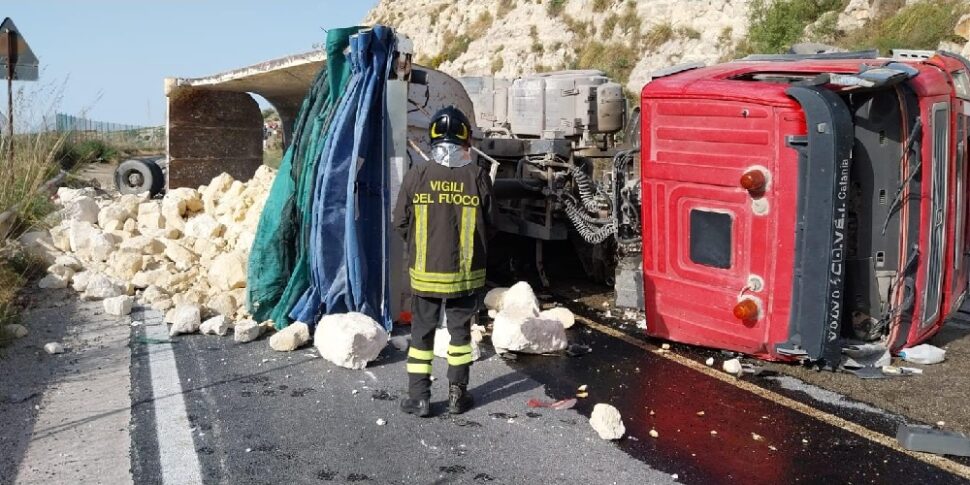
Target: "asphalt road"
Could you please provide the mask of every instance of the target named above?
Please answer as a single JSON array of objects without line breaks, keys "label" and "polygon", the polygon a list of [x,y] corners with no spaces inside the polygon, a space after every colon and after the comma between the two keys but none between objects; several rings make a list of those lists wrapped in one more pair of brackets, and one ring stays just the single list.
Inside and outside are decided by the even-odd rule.
[{"label": "asphalt road", "polygon": [[[94,366],[81,376],[70,364],[74,350],[55,359],[39,354],[37,344],[104,321],[95,309],[81,313],[73,303],[45,310],[45,327],[34,342],[15,341],[0,361],[7,375],[21,371],[29,377],[0,380],[0,425],[5,453],[0,461],[0,483],[32,483],[25,477],[46,477],[46,483],[120,483],[106,478],[105,463],[122,472],[126,461],[132,483],[223,483],[227,484],[372,483],[755,483],[803,482],[812,483],[965,483],[968,461],[900,452],[885,441],[906,418],[839,395],[827,395],[803,382],[769,375],[734,383],[674,359],[681,349],[666,354],[652,350],[638,336],[612,335],[578,324],[570,333],[570,340],[593,349],[583,357],[523,356],[510,362],[487,351],[472,370],[472,389],[479,405],[465,416],[451,417],[445,413],[444,361],[435,361],[434,417],[424,420],[399,413],[397,400],[405,393],[404,353],[389,347],[378,361],[362,371],[341,369],[316,356],[312,347],[289,353],[272,352],[265,339],[238,345],[229,337],[190,335],[167,339],[158,314],[133,314],[138,326],[115,322],[129,333],[129,342],[101,345],[105,351],[128,345],[130,358],[121,362],[130,375],[130,385],[98,386],[105,375],[116,375],[117,365]],[[33,445],[51,409],[67,409],[62,402],[72,402],[77,415],[58,428],[73,438],[61,444],[96,443],[125,450],[84,466]],[[628,431],[623,441],[601,441],[588,424],[589,413],[598,401],[619,407]],[[530,398],[559,399],[572,396],[585,383],[590,394],[571,410],[532,409],[525,405]],[[131,406],[106,413],[91,404],[123,396]],[[103,419],[130,416],[124,436]],[[866,428],[866,433],[833,424],[840,420]],[[65,395],[65,382],[85,383]],[[787,399],[809,404],[810,412],[788,403]]]}]

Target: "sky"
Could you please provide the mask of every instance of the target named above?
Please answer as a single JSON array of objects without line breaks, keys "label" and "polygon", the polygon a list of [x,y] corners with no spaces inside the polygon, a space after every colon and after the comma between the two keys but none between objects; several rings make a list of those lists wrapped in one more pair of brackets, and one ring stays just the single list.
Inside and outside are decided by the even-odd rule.
[{"label": "sky", "polygon": [[[165,120],[164,77],[199,77],[292,54],[309,51],[325,39],[325,29],[358,24],[377,0],[90,0],[5,0],[0,3],[0,18],[9,16],[40,61],[40,79],[36,82],[14,82],[15,90],[22,88],[28,105],[42,111],[52,110],[102,121],[138,125],[163,125]],[[0,110],[6,113],[6,97],[4,93]]]}]

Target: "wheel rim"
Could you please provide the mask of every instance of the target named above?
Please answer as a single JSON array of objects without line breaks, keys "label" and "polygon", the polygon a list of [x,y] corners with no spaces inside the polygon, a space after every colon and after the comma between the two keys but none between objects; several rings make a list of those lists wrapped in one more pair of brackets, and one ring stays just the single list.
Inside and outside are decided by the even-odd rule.
[{"label": "wheel rim", "polygon": [[132,171],[127,174],[126,180],[127,184],[131,187],[141,187],[144,183],[144,177],[140,172],[136,171]]}]

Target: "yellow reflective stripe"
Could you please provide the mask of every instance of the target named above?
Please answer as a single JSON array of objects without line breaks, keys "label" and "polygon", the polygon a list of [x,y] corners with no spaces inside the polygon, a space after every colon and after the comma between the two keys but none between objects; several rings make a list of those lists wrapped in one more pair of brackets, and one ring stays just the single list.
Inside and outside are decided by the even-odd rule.
[{"label": "yellow reflective stripe", "polygon": [[454,283],[439,283],[425,282],[411,279],[411,286],[413,290],[437,293],[452,293],[480,288],[485,285],[485,277]]},{"label": "yellow reflective stripe", "polygon": [[468,353],[472,352],[472,348],[470,344],[458,346],[449,345],[448,352],[452,354],[459,354]]},{"label": "yellow reflective stripe", "polygon": [[406,365],[407,369],[407,373],[416,374],[432,374],[432,368],[431,364],[419,364],[409,363]]},{"label": "yellow reflective stripe", "polygon": [[416,359],[428,361],[432,360],[434,357],[433,350],[422,350],[410,347],[408,352],[408,356]]},{"label": "yellow reflective stripe", "polygon": [[484,278],[486,274],[485,269],[482,269],[468,272],[446,273],[435,273],[419,271],[412,268],[408,270],[412,279],[436,283],[455,283],[468,280]]},{"label": "yellow reflective stripe", "polygon": [[448,356],[447,360],[450,366],[458,366],[470,364],[473,360],[471,353],[458,356]]},{"label": "yellow reflective stripe", "polygon": [[426,267],[427,247],[428,233],[427,235],[428,217],[428,206],[423,204],[415,205],[415,263],[414,270],[423,271]]},{"label": "yellow reflective stripe", "polygon": [[477,207],[463,207],[462,210],[461,222],[460,239],[461,257],[460,268],[462,272],[470,272],[472,261],[474,254],[474,234],[476,223],[476,219]]}]

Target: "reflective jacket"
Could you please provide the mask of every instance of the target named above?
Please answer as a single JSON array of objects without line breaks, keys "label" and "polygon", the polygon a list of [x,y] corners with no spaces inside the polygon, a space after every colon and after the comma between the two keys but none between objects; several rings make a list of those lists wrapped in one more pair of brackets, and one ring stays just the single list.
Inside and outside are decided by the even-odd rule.
[{"label": "reflective jacket", "polygon": [[486,170],[475,163],[456,168],[445,167],[432,161],[411,168],[404,177],[393,216],[396,228],[407,243],[409,255],[408,266],[412,293],[419,296],[441,298],[450,298],[468,295],[484,286],[487,244],[492,200],[492,184]]}]

